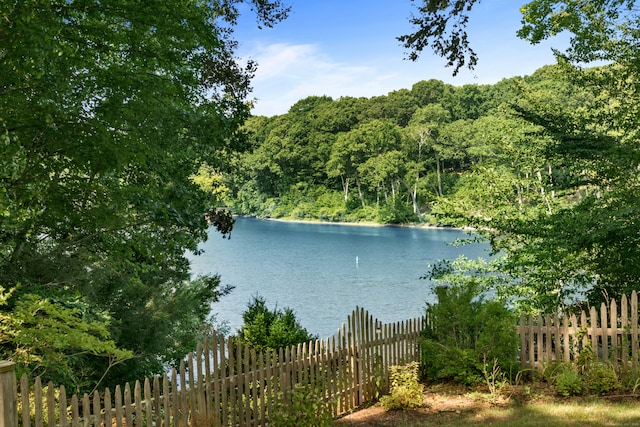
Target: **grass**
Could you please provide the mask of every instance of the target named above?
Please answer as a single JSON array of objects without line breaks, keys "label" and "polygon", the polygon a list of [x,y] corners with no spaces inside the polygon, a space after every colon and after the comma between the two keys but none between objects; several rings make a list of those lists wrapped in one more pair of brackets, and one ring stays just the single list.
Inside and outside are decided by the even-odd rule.
[{"label": "grass", "polygon": [[469,390],[458,387],[441,385],[427,388],[425,392],[424,407],[415,410],[395,411],[386,411],[377,405],[361,410],[336,421],[335,426],[381,427],[386,426],[402,427],[441,426],[458,427],[476,425],[537,427],[620,426],[640,426],[640,400],[634,396],[582,397],[565,398],[558,397],[551,389],[541,387],[533,392],[529,386],[510,389],[506,395],[495,396],[481,390]]},{"label": "grass", "polygon": [[471,414],[462,415],[459,420],[450,420],[445,424],[436,424],[419,422],[415,424],[407,424],[407,426],[424,426],[433,425],[464,426],[476,424],[490,424],[494,426],[520,426],[525,427],[576,426],[640,426],[640,406],[636,403],[613,403],[602,401],[578,402],[532,403],[517,407],[500,408],[496,407],[487,409]]}]

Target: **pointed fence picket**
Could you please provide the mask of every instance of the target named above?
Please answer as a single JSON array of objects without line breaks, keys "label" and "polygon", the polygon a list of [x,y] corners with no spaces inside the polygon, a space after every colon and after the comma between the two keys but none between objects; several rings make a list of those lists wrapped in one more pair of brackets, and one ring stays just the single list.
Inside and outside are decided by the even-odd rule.
[{"label": "pointed fence picket", "polygon": [[17,388],[18,401],[15,422],[5,420],[5,426],[42,427],[107,427],[264,426],[287,390],[306,385],[317,386],[324,405],[322,409],[335,417],[345,413],[373,398],[387,387],[390,367],[419,359],[418,342],[424,319],[418,318],[396,323],[383,324],[358,307],[334,337],[271,351],[257,352],[229,337],[215,334],[208,338],[175,369],[161,376],[89,394],[67,396],[64,386],[57,387],[51,383],[43,385],[39,377],[31,383],[27,376],[22,377]]}]

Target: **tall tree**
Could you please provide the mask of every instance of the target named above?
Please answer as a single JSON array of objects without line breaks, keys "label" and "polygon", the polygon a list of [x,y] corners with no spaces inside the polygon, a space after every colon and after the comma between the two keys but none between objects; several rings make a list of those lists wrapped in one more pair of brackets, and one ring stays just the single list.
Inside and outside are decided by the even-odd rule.
[{"label": "tall tree", "polygon": [[[375,173],[375,169],[363,166],[366,162],[379,155],[392,150],[400,144],[400,134],[397,126],[388,120],[373,120],[358,126],[346,133],[340,134],[332,148],[331,155],[327,167],[327,174],[331,177],[341,177],[345,202],[348,198],[350,182],[355,182],[361,204],[364,208],[366,202],[362,183],[363,174]],[[376,180],[376,186],[380,182]]]},{"label": "tall tree", "polygon": [[423,107],[432,103],[439,103],[447,91],[451,90],[451,87],[439,80],[431,79],[427,81],[422,80],[412,85],[411,91],[418,107]]},{"label": "tall tree", "polygon": [[[68,369],[56,370],[34,344],[30,352],[16,352],[15,335],[0,334],[2,356],[16,359],[25,370],[79,386],[81,380],[97,380],[110,368],[108,381],[119,381],[162,371],[163,364],[178,360],[193,346],[196,333],[204,328],[211,304],[224,292],[215,276],[191,282],[185,253],[207,238],[208,218],[228,232],[229,221],[219,218],[208,194],[190,179],[203,162],[216,166],[221,153],[235,148],[238,127],[250,111],[246,99],[255,63],[237,64],[232,29],[238,15],[237,0],[209,2],[154,1],[130,2],[124,0],[43,2],[35,1],[3,2],[0,8],[0,44],[2,48],[0,102],[0,269],[3,289],[12,291],[3,308],[3,319],[17,319],[21,301],[36,301],[35,307],[53,304],[52,310],[35,309],[35,323],[19,323],[25,331],[54,312],[63,313],[72,308],[72,316],[58,316],[72,328],[101,324],[108,333],[96,335],[135,356],[114,369],[110,359],[115,353],[98,354],[66,341],[56,329],[42,335],[67,362]],[[271,26],[289,12],[279,1],[253,0],[249,2],[262,25]]]},{"label": "tall tree", "polygon": [[414,212],[418,213],[417,210],[417,192],[421,175],[426,169],[424,165],[426,156],[433,152],[436,169],[437,183],[436,194],[442,197],[441,160],[439,151],[435,149],[435,145],[439,138],[439,135],[442,129],[451,119],[450,113],[440,103],[434,103],[425,106],[417,110],[409,123],[408,130],[408,140],[412,142],[411,147],[408,151],[410,153],[414,163],[412,168],[415,175],[415,180],[413,186],[412,196],[414,207]]},{"label": "tall tree", "polygon": [[[565,31],[571,34],[570,46],[566,51],[557,53],[563,76],[583,88],[581,96],[572,98],[579,105],[571,107],[569,103],[559,104],[538,92],[529,92],[514,105],[520,116],[539,127],[538,140],[545,140],[543,155],[548,167],[536,174],[540,183],[559,178],[552,164],[564,165],[563,176],[566,204],[553,205],[545,201],[545,209],[522,220],[508,223],[494,221],[489,225],[499,237],[494,240],[509,256],[508,269],[519,272],[519,285],[525,279],[545,309],[553,309],[567,297],[583,294],[593,304],[635,289],[640,255],[638,240],[640,218],[638,168],[640,161],[638,138],[639,101],[638,78],[640,71],[638,37],[640,22],[636,1],[533,0],[522,6],[523,26],[518,34],[534,44]],[[478,0],[444,1],[424,0],[414,23],[418,26],[416,33],[401,37],[414,59],[428,45],[448,58],[455,71],[466,64],[473,66],[477,60],[466,34],[469,12]],[[583,69],[582,65],[604,60],[608,65],[599,68]]]}]

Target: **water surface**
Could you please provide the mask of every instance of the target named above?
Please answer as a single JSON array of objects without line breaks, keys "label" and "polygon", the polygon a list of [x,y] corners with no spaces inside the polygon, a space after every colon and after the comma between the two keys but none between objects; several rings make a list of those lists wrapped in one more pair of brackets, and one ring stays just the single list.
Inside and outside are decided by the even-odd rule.
[{"label": "water surface", "polygon": [[245,218],[237,218],[230,240],[225,240],[212,228],[208,242],[201,245],[203,255],[190,257],[194,274],[219,274],[223,284],[236,287],[233,291],[211,307],[218,321],[225,321],[234,333],[242,324],[242,314],[254,295],[265,297],[268,307],[292,308],[303,327],[323,338],[334,335],[356,306],[364,307],[375,317],[386,323],[422,316],[426,302],[434,302],[433,283],[420,278],[428,272],[428,266],[442,259],[454,259],[462,253],[471,258],[488,257],[487,244],[456,246],[449,244],[459,239],[466,239],[470,236],[461,230],[340,225],[273,221]]}]

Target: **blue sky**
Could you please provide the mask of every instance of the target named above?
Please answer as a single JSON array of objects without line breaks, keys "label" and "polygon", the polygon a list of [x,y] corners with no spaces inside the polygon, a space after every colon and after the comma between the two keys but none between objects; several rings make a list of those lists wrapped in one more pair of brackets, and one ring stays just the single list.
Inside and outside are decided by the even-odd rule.
[{"label": "blue sky", "polygon": [[254,18],[245,12],[235,31],[235,36],[240,43],[238,54],[243,59],[252,59],[258,62],[258,70],[253,81],[253,97],[257,99],[253,114],[269,116],[283,114],[298,100],[314,95],[326,95],[336,99],[342,96],[367,97],[385,95],[394,90],[409,88],[420,80],[437,79],[458,86],[470,83],[493,84],[507,77],[529,75],[542,66],[555,62],[551,48],[564,48],[567,40],[559,39],[537,45],[531,45],[515,36],[521,20],[519,9],[525,0],[485,0],[474,6],[468,31],[472,48],[479,54],[479,62],[474,71],[464,69],[454,78],[444,59],[436,56],[429,50],[425,50],[417,62],[405,60],[406,52],[395,37],[413,32],[409,20],[413,7],[410,0],[287,0],[293,8],[289,18],[272,28],[258,29]]}]

